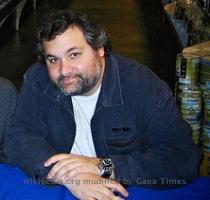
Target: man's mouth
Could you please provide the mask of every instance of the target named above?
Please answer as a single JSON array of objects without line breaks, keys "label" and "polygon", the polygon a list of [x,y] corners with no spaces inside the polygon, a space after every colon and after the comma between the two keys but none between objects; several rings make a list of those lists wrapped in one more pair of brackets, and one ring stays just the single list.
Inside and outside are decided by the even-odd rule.
[{"label": "man's mouth", "polygon": [[63,77],[60,81],[61,84],[63,85],[67,85],[73,83],[77,77],[78,76],[65,76],[67,77]]}]

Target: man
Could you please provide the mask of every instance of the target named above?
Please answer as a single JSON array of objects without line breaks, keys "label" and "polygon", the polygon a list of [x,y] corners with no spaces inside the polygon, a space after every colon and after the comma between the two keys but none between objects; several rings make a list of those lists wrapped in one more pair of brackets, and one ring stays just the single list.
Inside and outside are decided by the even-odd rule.
[{"label": "man", "polygon": [[9,130],[12,117],[14,113],[15,105],[16,104],[17,92],[15,87],[9,80],[0,77],[0,162],[4,162],[6,161],[5,154],[3,151],[3,147],[4,139],[5,135],[7,134]]},{"label": "man", "polygon": [[[189,127],[182,119],[176,107],[171,93],[166,84],[147,68],[140,64],[116,54],[111,53],[108,38],[102,27],[92,21],[85,15],[66,10],[49,13],[44,17],[37,33],[36,42],[39,62],[32,65],[25,75],[19,98],[14,122],[10,133],[7,138],[5,147],[11,164],[18,165],[30,175],[37,178],[45,178],[50,181],[65,185],[75,196],[81,199],[121,199],[129,195],[122,185],[143,185],[161,187],[182,184],[192,181],[197,176],[198,163],[201,156],[199,151],[192,141]],[[116,192],[120,196],[115,196]]]}]

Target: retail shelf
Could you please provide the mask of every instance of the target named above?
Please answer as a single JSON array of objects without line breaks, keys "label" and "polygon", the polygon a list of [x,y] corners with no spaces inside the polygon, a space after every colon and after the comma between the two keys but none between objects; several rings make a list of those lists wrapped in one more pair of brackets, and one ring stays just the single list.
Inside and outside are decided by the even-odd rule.
[{"label": "retail shelf", "polygon": [[187,22],[184,20],[176,19],[174,16],[176,4],[174,2],[172,3],[167,4],[164,6],[164,10],[167,17],[175,32],[181,47],[181,48],[185,48],[187,46],[188,42],[188,37],[189,37],[187,33]]}]

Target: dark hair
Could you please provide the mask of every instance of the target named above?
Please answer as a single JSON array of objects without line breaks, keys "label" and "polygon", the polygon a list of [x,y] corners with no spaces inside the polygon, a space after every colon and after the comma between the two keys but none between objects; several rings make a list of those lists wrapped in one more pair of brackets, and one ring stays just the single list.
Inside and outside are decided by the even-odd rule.
[{"label": "dark hair", "polygon": [[90,19],[90,17],[85,14],[70,10],[59,10],[55,11],[52,11],[45,15],[44,15],[38,28],[35,38],[35,44],[36,52],[38,60],[43,62],[45,60],[44,57],[43,42],[44,40],[49,41],[55,39],[56,36],[63,33],[71,26],[75,26],[81,29],[87,42],[93,49],[97,49],[101,47],[104,47],[105,53],[105,55],[109,55],[111,51],[111,47],[109,39],[107,34],[103,28],[96,22],[95,21]]}]

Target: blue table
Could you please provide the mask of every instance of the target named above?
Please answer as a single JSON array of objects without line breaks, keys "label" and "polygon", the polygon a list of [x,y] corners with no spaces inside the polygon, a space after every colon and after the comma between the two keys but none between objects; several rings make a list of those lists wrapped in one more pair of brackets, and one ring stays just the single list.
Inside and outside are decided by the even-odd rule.
[{"label": "blue table", "polygon": [[[53,200],[73,200],[75,199],[65,187],[61,186],[48,186],[40,185],[34,182],[28,177],[17,167],[12,167],[8,165],[0,164],[0,200],[44,200],[48,199]],[[210,200],[210,177],[200,177],[192,183],[179,188],[166,190],[162,190],[152,189],[137,187],[132,187],[128,189],[129,193],[129,200],[170,200]]]}]

